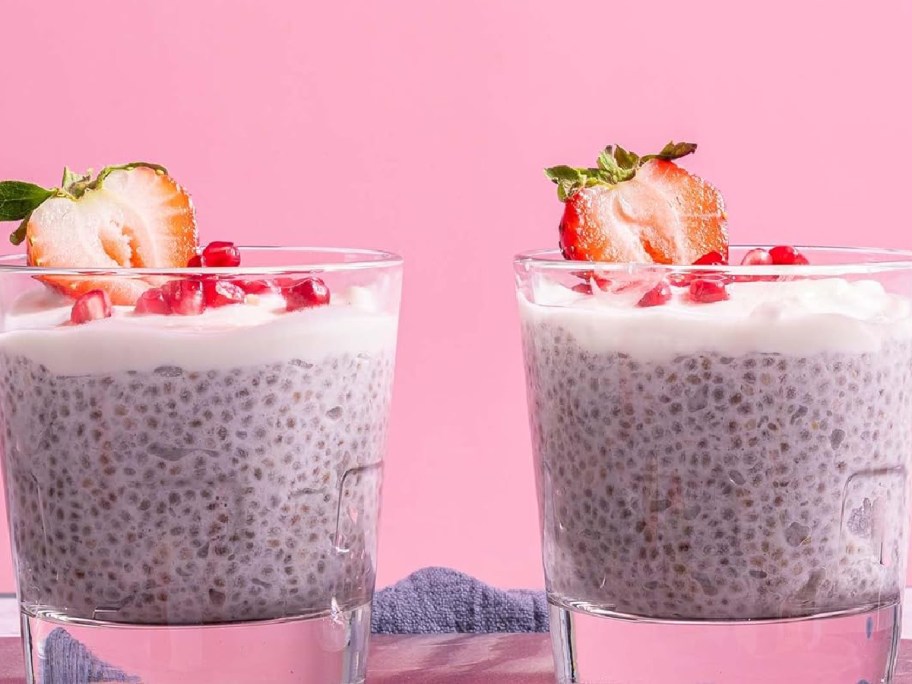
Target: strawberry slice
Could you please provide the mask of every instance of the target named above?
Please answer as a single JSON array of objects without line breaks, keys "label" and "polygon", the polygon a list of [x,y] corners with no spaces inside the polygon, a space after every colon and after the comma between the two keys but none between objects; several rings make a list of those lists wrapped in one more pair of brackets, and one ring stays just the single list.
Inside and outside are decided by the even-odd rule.
[{"label": "strawberry slice", "polygon": [[[0,205],[0,220],[15,220],[21,215],[22,223],[10,240],[15,244],[26,240],[28,261],[31,265],[53,268],[99,268],[134,267],[161,268],[184,267],[197,253],[197,233],[193,207],[189,196],[160,166],[137,163],[103,169],[93,181],[89,175],[77,176],[66,170],[61,189],[43,190],[44,197],[33,190],[33,199],[5,213]],[[39,276],[44,282],[72,296],[77,296],[95,289],[104,289],[114,304],[133,304],[148,287],[148,283],[138,279],[47,276]],[[0,183],[0,198],[4,188],[15,182]]]},{"label": "strawberry slice", "polygon": [[725,212],[721,193],[710,184],[680,167],[672,161],[695,151],[696,145],[688,143],[670,143],[658,154],[641,157],[618,146],[609,146],[600,154],[597,168],[552,167],[545,174],[558,185],[558,195],[566,204],[560,226],[560,247],[565,258],[575,260],[691,265],[705,255],[716,252],[727,261],[728,247]]}]

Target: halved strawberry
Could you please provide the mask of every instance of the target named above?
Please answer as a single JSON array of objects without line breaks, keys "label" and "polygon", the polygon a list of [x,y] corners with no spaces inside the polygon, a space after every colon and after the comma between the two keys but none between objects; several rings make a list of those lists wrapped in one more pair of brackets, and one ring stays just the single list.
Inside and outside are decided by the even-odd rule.
[{"label": "halved strawberry", "polygon": [[[5,212],[0,201],[0,220],[22,219],[22,223],[10,240],[15,244],[26,240],[28,263],[37,266],[55,268],[97,268],[134,267],[161,268],[184,267],[196,253],[198,243],[194,211],[189,195],[160,166],[138,163],[104,168],[93,181],[89,175],[77,176],[66,170],[61,189],[46,190],[33,185],[29,189],[32,200]],[[139,279],[39,276],[44,282],[74,297],[94,289],[105,289],[114,304],[133,304],[149,284]],[[4,190],[17,182],[0,183],[0,200]]]},{"label": "halved strawberry", "polygon": [[597,168],[552,167],[545,174],[558,185],[559,198],[566,203],[560,227],[560,247],[566,259],[614,262],[692,264],[705,255],[715,252],[727,260],[728,244],[725,213],[721,193],[707,182],[681,168],[672,161],[695,151],[696,145],[688,143],[670,143],[658,154],[641,157],[618,146],[609,146],[600,154]]}]

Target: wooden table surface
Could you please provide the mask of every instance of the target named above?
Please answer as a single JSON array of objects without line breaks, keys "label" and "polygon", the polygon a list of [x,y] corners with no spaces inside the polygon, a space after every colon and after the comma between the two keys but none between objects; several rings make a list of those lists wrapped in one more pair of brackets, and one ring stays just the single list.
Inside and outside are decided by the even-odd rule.
[{"label": "wooden table surface", "polygon": [[[419,636],[390,636],[380,635],[372,637],[368,684],[553,684],[553,678],[549,638],[542,634],[502,634],[482,635],[450,634]],[[0,684],[20,684],[24,683],[21,647],[18,638],[0,638]],[[912,641],[903,641],[894,684],[912,684]]]}]

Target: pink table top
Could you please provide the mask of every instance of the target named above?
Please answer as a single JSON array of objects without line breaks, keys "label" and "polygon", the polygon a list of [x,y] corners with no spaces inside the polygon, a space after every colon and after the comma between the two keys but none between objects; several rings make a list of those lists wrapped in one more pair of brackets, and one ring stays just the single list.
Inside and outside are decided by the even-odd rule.
[{"label": "pink table top", "polygon": [[[549,638],[542,634],[499,634],[485,635],[450,634],[419,636],[393,636],[379,635],[372,638],[368,684],[486,684],[490,682],[501,684],[551,684],[553,680]],[[0,684],[23,684],[22,649],[18,638],[0,638]],[[912,641],[903,641],[894,684],[912,684]]]}]

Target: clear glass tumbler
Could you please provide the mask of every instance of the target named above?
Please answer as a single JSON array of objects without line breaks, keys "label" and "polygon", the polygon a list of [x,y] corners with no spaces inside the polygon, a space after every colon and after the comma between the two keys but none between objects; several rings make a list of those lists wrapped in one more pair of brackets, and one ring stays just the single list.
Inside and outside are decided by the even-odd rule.
[{"label": "clear glass tumbler", "polygon": [[[74,639],[131,682],[364,682],[374,578],[381,482],[393,378],[402,260],[393,254],[363,250],[242,247],[242,268],[47,270],[29,266],[19,256],[0,258],[0,444],[29,682],[67,682]],[[80,324],[70,322],[71,300],[55,290],[101,286],[128,299],[151,287],[174,287],[192,312],[198,296],[215,297],[226,281],[251,292],[245,303],[206,309],[201,315],[140,315],[115,303],[113,317]],[[330,304],[289,311],[280,290],[315,275],[329,287]]]},{"label": "clear glass tumbler", "polygon": [[[912,436],[912,252],[799,247],[811,262],[805,266],[665,266],[564,261],[555,250],[517,256],[515,264],[553,646],[558,682],[663,684],[805,682],[872,684],[891,681],[900,634],[909,520],[909,464]],[[732,249],[731,262],[737,264],[750,247]]]}]

